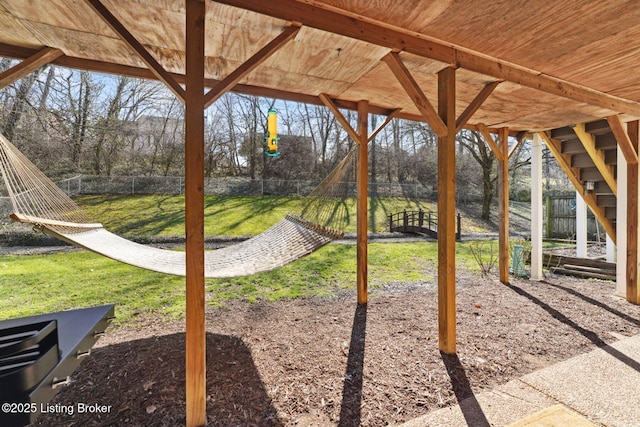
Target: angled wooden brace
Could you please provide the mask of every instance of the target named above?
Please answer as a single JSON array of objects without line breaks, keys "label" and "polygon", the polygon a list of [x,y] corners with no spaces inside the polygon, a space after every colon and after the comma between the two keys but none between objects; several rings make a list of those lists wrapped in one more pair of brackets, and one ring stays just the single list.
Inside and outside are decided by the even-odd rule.
[{"label": "angled wooden brace", "polygon": [[124,42],[139,55],[142,60],[149,68],[152,73],[161,81],[184,103],[186,98],[185,91],[182,87],[173,77],[170,73],[165,70],[162,66],[147,50],[126,28],[111,12],[107,7],[102,4],[100,0],[85,0],[115,33],[119,35]]},{"label": "angled wooden brace", "polygon": [[484,86],[484,87],[481,91],[467,107],[459,117],[456,121],[456,133],[460,131],[464,127],[468,121],[482,105],[491,94],[494,90],[502,81],[495,81]]},{"label": "angled wooden brace", "polygon": [[502,149],[494,139],[484,124],[479,123],[477,126],[478,129],[481,133],[494,154],[499,161],[502,161],[504,158]]},{"label": "angled wooden brace", "polygon": [[273,40],[265,46],[212,88],[205,94],[205,108],[209,107],[213,103],[229,90],[233,88],[238,82],[266,60],[274,53],[278,51],[281,47],[294,38],[300,29],[300,25],[292,25],[285,30]]},{"label": "angled wooden brace", "polygon": [[61,50],[54,48],[46,47],[23,61],[0,74],[0,89],[1,89],[28,75],[42,66],[48,64],[64,54]]},{"label": "angled wooden brace", "polygon": [[401,110],[400,108],[393,110],[386,118],[384,122],[377,127],[369,136],[367,140],[367,142],[369,142],[373,140],[377,134],[387,126],[391,120],[397,116]]},{"label": "angled wooden brace", "polygon": [[353,129],[349,122],[339,110],[335,104],[327,94],[320,94],[319,97],[322,102],[334,115],[338,121],[352,139],[359,145],[361,141],[361,135]]},{"label": "angled wooden brace", "polygon": [[578,137],[589,156],[602,176],[614,195],[617,195],[617,182],[614,173],[613,167],[605,163],[604,153],[596,148],[595,137],[591,134],[587,132],[584,123],[574,125],[572,128]]},{"label": "angled wooden brace", "polygon": [[628,164],[638,164],[638,152],[634,147],[631,140],[619,115],[613,115],[606,118],[609,125],[615,137],[621,151]]},{"label": "angled wooden brace", "polygon": [[584,183],[576,176],[576,172],[571,166],[570,156],[561,152],[561,144],[558,140],[551,138],[547,132],[538,132],[548,149],[552,152],[558,163],[574,186],[577,191],[581,194],[583,198],[607,233],[615,242],[616,230],[612,223],[606,216],[604,209],[597,204],[596,194],[592,193],[584,194]]},{"label": "angled wooden brace", "polygon": [[[363,137],[360,133],[353,129],[349,122],[339,110],[338,108],[331,98],[326,94],[320,94],[319,97],[323,103],[334,115],[340,124],[354,141],[356,144],[360,144],[360,142]],[[363,141],[367,143],[374,139],[377,134],[387,126],[390,122],[402,109],[395,109],[387,116],[384,122],[380,125]]]},{"label": "angled wooden brace", "polygon": [[526,134],[525,132],[520,132],[517,137],[517,142],[509,151],[508,156],[509,160],[518,148],[523,142],[525,140]]},{"label": "angled wooden brace", "polygon": [[436,134],[441,137],[447,135],[448,131],[447,127],[425,95],[396,52],[391,52],[383,57],[383,61],[387,64],[392,72],[403,87],[427,122]]}]

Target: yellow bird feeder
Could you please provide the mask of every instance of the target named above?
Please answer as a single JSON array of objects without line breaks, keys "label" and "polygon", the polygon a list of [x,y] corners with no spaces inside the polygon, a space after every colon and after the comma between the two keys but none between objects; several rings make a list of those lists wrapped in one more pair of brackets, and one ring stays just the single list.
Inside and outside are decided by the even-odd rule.
[{"label": "yellow bird feeder", "polygon": [[274,157],[279,155],[278,147],[277,143],[279,139],[277,135],[277,111],[274,109],[270,109],[268,112],[267,134],[265,135],[265,139],[267,143],[267,149],[264,153],[268,156]]}]

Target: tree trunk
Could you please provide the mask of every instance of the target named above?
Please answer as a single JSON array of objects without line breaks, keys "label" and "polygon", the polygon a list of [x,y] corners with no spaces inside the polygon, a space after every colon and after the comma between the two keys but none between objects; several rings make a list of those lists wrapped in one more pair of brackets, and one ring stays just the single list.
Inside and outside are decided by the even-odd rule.
[{"label": "tree trunk", "polygon": [[3,128],[3,133],[10,141],[14,139],[17,126],[28,103],[27,101],[31,91],[32,86],[43,69],[42,67],[36,71],[23,78],[20,83],[6,121]]},{"label": "tree trunk", "polygon": [[[375,184],[377,181],[377,156],[376,143],[375,138],[371,141],[370,152],[371,166],[371,170],[370,175],[371,183]],[[372,115],[370,119],[371,125],[371,132],[375,131],[377,124],[377,116]],[[374,184],[374,190],[377,194],[376,186]]]},{"label": "tree trunk", "polygon": [[73,125],[71,139],[71,161],[75,171],[78,172],[81,170],[81,156],[88,126],[88,120],[92,93],[90,80],[90,76],[88,72],[83,71],[80,75],[80,84],[78,96],[78,108],[74,111],[75,119]]},{"label": "tree trunk", "polygon": [[483,198],[481,218],[485,220],[490,220],[490,209],[494,194],[494,187],[492,179],[493,159],[491,158],[488,162],[482,165],[483,177]]}]

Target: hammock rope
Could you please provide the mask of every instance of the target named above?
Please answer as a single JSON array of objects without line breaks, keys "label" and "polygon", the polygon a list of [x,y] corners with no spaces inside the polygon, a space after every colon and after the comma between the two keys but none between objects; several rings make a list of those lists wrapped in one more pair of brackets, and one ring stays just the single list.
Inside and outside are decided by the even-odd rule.
[{"label": "hammock rope", "polygon": [[[59,239],[121,262],[157,272],[185,276],[185,252],[168,250],[144,245],[128,240],[108,231],[91,217],[0,133],[0,169],[13,207],[12,220],[33,225],[35,229]],[[290,214],[264,232],[240,243],[205,253],[205,277],[214,278],[242,276],[275,269],[308,255],[334,240],[341,238],[344,234],[341,230],[349,221],[345,200],[348,195],[348,182],[345,178],[353,170],[353,149],[309,196],[309,201],[298,214]]]}]

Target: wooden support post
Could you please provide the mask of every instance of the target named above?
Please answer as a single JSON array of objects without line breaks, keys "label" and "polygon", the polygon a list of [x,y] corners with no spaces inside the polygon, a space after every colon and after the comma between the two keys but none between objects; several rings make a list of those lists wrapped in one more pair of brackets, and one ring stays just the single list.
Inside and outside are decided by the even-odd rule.
[{"label": "wooden support post", "polygon": [[439,349],[446,354],[456,354],[456,348],[456,260],[455,256],[456,212],[455,208],[456,176],[456,148],[455,83],[455,68],[447,67],[438,73],[438,115],[446,127],[446,135],[438,137],[438,222],[437,226],[438,244],[438,310],[439,332]]},{"label": "wooden support post", "polygon": [[618,252],[616,274],[616,286],[615,295],[622,298],[626,298],[627,276],[626,261],[627,263],[627,232],[626,234],[627,220],[627,161],[622,149],[618,145],[617,150],[617,182],[619,195],[616,199],[616,243]]},{"label": "wooden support post", "polygon": [[543,280],[542,264],[543,226],[543,206],[542,161],[542,139],[538,134],[534,134],[531,146],[531,280]]},{"label": "wooden support post", "polygon": [[368,101],[360,101],[358,104],[358,123],[357,132],[359,136],[358,147],[357,178],[357,285],[357,300],[358,304],[367,304],[368,300],[368,219],[367,215],[368,203]]},{"label": "wooden support post", "polygon": [[508,164],[509,160],[508,153],[508,128],[499,128],[499,134],[501,157],[498,162],[499,212],[499,274],[501,283],[508,283],[509,281],[509,182],[509,171]]},{"label": "wooden support post", "polygon": [[205,3],[197,0],[186,0],[186,83],[185,124],[185,222],[186,244],[186,426],[201,426],[206,424],[206,339],[205,316],[204,267],[204,76],[204,57]]},{"label": "wooden support post", "polygon": [[[367,304],[368,296],[368,238],[367,234],[368,228],[368,142],[385,126],[389,123],[399,110],[394,110],[380,127],[374,131],[373,135],[368,135],[368,123],[369,105],[368,101],[363,100],[358,103],[358,119],[357,130],[353,129],[349,122],[339,110],[328,95],[320,93],[319,97],[325,105],[334,115],[338,121],[349,135],[358,145],[357,184],[357,257],[357,294],[358,304]],[[390,216],[390,227],[394,220]]]},{"label": "wooden support post", "polygon": [[587,206],[581,195],[576,190],[576,256],[580,258],[587,258]]},{"label": "wooden support post", "polygon": [[605,261],[608,262],[612,263],[616,263],[616,246],[613,240],[607,233],[606,238],[605,247],[606,245],[605,254]]},{"label": "wooden support post", "polygon": [[[639,208],[638,203],[640,202],[639,195],[639,163],[627,162],[627,224],[626,228],[627,238],[626,264],[627,270],[627,280],[626,297],[627,301],[636,304],[640,304],[639,274],[638,261],[638,246],[639,234],[638,222]],[[638,157],[639,129],[639,121],[627,122],[627,133],[636,158]]]}]

